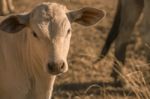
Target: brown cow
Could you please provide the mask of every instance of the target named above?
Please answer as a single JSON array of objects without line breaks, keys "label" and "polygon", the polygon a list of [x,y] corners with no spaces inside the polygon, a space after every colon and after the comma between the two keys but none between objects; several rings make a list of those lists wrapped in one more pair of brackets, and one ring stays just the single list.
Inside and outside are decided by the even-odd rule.
[{"label": "brown cow", "polygon": [[104,57],[108,52],[111,45],[114,40],[116,39],[115,44],[115,56],[117,60],[114,64],[113,72],[112,73],[112,78],[113,76],[115,80],[115,84],[118,86],[122,86],[124,82],[122,78],[119,75],[119,73],[122,73],[122,67],[120,66],[117,61],[121,62],[120,63],[124,64],[125,62],[125,55],[127,46],[131,41],[131,35],[137,21],[138,21],[139,17],[143,11],[144,16],[142,21],[141,34],[143,41],[144,45],[145,43],[150,44],[150,15],[149,11],[150,9],[150,0],[119,0],[118,5],[118,9],[115,18],[114,22],[108,36],[106,40],[106,42],[101,52],[100,59]]}]

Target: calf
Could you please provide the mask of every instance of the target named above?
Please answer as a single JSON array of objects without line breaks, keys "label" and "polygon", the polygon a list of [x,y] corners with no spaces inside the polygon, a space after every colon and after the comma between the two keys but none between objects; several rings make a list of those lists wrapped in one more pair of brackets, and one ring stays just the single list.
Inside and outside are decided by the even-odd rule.
[{"label": "calf", "polygon": [[78,10],[71,11],[67,10],[67,8],[60,4],[52,3],[46,2],[48,3],[43,3],[38,5],[30,12],[24,13],[22,14],[12,15],[8,17],[0,23],[0,63],[0,99],[50,99],[53,88],[54,80],[55,82],[56,75],[66,72],[68,69],[67,56],[70,44],[71,32],[71,23],[74,22],[87,26],[93,25],[94,24],[104,17],[104,11],[93,8],[86,7]]}]

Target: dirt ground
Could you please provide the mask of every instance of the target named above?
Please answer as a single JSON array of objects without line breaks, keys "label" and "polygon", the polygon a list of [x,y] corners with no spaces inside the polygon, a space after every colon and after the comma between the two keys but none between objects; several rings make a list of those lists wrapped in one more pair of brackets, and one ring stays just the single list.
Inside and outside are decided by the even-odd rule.
[{"label": "dirt ground", "polygon": [[[114,47],[112,46],[111,50],[107,56],[106,58],[105,58],[101,61],[95,64],[93,63],[97,58],[104,44],[107,35],[112,24],[115,11],[117,3],[117,0],[14,0],[14,3],[16,7],[17,12],[24,12],[29,10],[37,4],[44,1],[55,2],[63,3],[65,5],[70,9],[74,9],[81,8],[85,6],[95,7],[96,8],[105,10],[107,13],[106,17],[103,20],[97,24],[91,27],[84,27],[80,25],[76,24],[71,25],[73,29],[72,33],[73,33],[71,41],[71,47],[69,53],[68,59],[69,67],[69,71],[66,73],[62,75],[57,77],[54,90],[53,93],[53,99],[138,99],[132,90],[128,90],[121,88],[115,88],[111,86],[111,82],[114,80],[109,76],[112,70],[113,59],[114,60],[113,55]],[[135,72],[130,69],[133,66],[139,67],[142,72],[142,76],[143,74],[143,70],[145,74],[146,69],[147,71],[148,66],[143,55],[137,53],[139,48],[139,44],[141,44],[141,43],[138,30],[137,31],[138,25],[135,29],[135,34],[137,42],[130,45],[128,49],[125,70],[125,74]]]}]

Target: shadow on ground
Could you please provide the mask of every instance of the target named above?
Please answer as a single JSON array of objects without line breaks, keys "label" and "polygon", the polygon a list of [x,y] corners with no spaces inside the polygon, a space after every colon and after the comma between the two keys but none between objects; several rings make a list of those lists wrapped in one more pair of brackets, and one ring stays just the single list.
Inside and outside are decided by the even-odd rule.
[{"label": "shadow on ground", "polygon": [[130,90],[123,88],[114,88],[113,83],[99,82],[87,82],[83,83],[68,83],[57,85],[55,87],[54,92],[57,93],[55,92],[60,93],[58,92],[62,93],[60,92],[68,93],[66,92],[72,93],[72,96],[81,95],[79,96],[83,95],[81,96],[92,95],[102,95],[102,97],[105,93],[105,95],[107,94],[112,95],[127,96],[127,95],[130,96],[135,96],[134,92]]}]

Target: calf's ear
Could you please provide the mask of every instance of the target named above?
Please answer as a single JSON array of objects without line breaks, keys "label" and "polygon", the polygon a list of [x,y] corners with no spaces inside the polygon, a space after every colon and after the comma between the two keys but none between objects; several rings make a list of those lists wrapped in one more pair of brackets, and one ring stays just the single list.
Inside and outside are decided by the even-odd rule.
[{"label": "calf's ear", "polygon": [[75,22],[82,25],[87,26],[94,25],[95,24],[102,19],[105,15],[105,11],[94,8],[88,7],[83,8],[78,10],[68,12],[67,15],[69,19],[71,22]]},{"label": "calf's ear", "polygon": [[3,20],[0,24],[0,30],[10,33],[16,33],[20,31],[28,25],[29,21],[29,13],[24,14],[12,15]]}]

